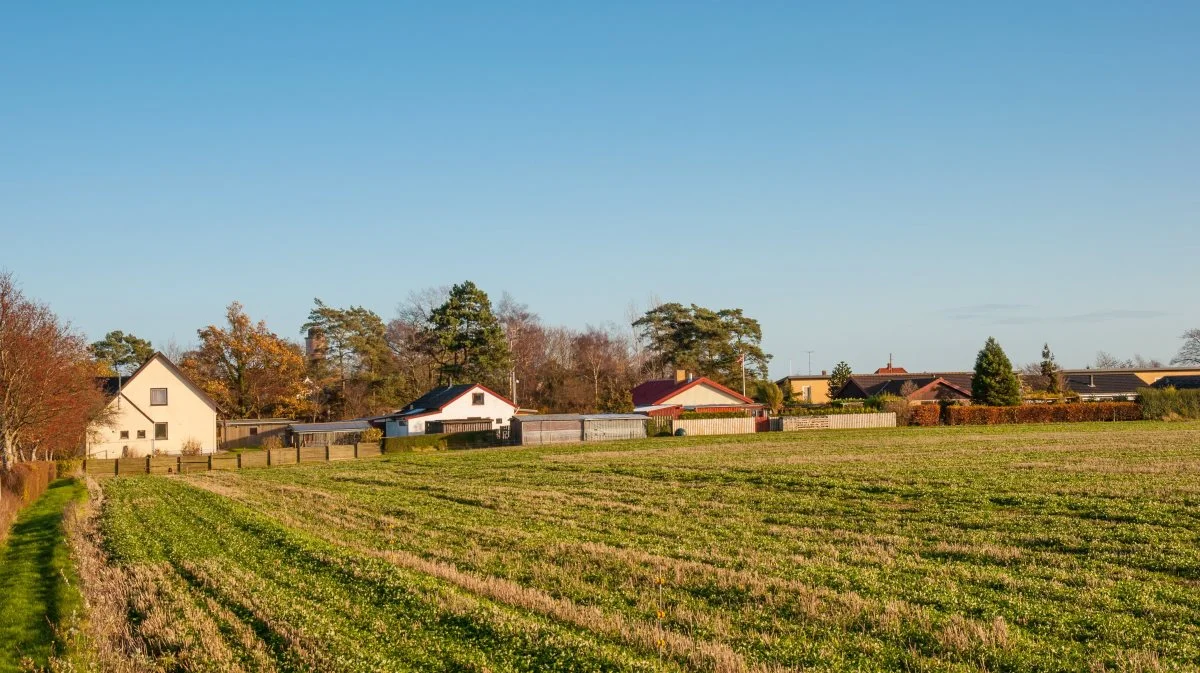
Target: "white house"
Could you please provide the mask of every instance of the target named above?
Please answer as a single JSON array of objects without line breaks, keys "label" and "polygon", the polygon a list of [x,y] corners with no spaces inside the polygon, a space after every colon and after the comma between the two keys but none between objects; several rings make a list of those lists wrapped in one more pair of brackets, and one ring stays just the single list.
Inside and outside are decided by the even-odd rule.
[{"label": "white house", "polygon": [[130,376],[120,379],[113,377],[105,379],[105,387],[111,398],[108,404],[115,412],[111,425],[92,427],[87,440],[87,456],[97,458],[139,457],[156,454],[180,454],[185,443],[193,440],[199,444],[202,453],[214,453],[217,447],[217,408],[215,402],[190,380],[164,355],[158,352]]},{"label": "white house", "polygon": [[385,425],[385,436],[390,437],[425,434],[426,424],[431,421],[469,420],[473,419],[490,420],[493,428],[508,426],[517,409],[513,402],[480,384],[464,384],[437,388],[428,392],[399,411],[383,418]]}]

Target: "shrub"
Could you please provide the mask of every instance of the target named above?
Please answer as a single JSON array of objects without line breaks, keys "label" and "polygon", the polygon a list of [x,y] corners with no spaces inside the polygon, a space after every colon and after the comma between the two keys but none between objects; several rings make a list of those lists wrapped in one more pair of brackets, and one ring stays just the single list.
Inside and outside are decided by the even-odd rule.
[{"label": "shrub", "polygon": [[57,466],[55,462],[47,461],[37,461],[14,464],[8,472],[0,475],[0,540],[4,539],[12,522],[17,516],[21,509],[42,495],[57,475]]},{"label": "shrub", "polygon": [[989,425],[1023,423],[1120,421],[1140,420],[1143,416],[1139,404],[1127,402],[1097,402],[1090,403],[1027,405],[1013,407],[999,406],[951,406],[946,409],[946,421],[948,425]]},{"label": "shrub", "polygon": [[181,447],[181,455],[189,456],[200,455],[203,449],[200,441],[195,438],[189,438],[184,441]]},{"label": "shrub", "polygon": [[652,437],[671,436],[671,418],[667,417],[651,417],[646,421],[647,431],[647,436]]},{"label": "shrub", "polygon": [[372,427],[365,430],[360,434],[359,442],[366,443],[372,443],[381,441],[383,438],[383,433],[380,429]]},{"label": "shrub", "polygon": [[898,426],[904,426],[909,424],[912,411],[912,406],[907,398],[899,396],[884,394],[875,399],[876,407],[879,411],[886,412],[891,412],[896,414],[896,422]]},{"label": "shrub", "polygon": [[1139,391],[1138,403],[1145,418],[1150,419],[1200,419],[1200,389],[1190,389],[1180,390],[1169,387],[1162,389],[1156,389],[1146,388]]},{"label": "shrub", "polygon": [[264,438],[261,443],[261,447],[265,450],[274,450],[283,448],[282,438],[277,433]]},{"label": "shrub", "polygon": [[910,412],[909,425],[927,427],[940,425],[941,421],[942,410],[940,405],[932,404],[924,404],[911,407]]}]

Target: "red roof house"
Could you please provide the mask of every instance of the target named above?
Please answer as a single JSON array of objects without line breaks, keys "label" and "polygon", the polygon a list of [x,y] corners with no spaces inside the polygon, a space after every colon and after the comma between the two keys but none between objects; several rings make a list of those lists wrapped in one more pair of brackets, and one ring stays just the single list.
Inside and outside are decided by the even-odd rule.
[{"label": "red roof house", "polygon": [[635,410],[655,416],[677,416],[684,411],[720,412],[725,411],[745,411],[752,414],[762,410],[762,405],[743,395],[717,382],[705,377],[693,377],[680,370],[673,379],[660,379],[643,382],[632,390],[632,394]]}]

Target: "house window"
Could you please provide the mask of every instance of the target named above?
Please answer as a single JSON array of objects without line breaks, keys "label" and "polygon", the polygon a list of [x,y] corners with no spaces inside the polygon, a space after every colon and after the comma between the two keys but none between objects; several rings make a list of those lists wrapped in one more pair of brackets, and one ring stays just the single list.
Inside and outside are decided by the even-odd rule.
[{"label": "house window", "polygon": [[484,393],[472,393],[472,404],[476,406],[480,406],[484,405]]},{"label": "house window", "polygon": [[150,388],[150,406],[164,406],[168,404],[167,388]]},{"label": "house window", "polygon": [[497,425],[502,425],[503,423],[503,419],[499,418],[497,418],[496,421],[495,421]]},{"label": "house window", "polygon": [[146,432],[143,428],[142,430],[137,430],[137,438],[140,439],[145,439],[146,437]]},{"label": "house window", "polygon": [[249,429],[249,434],[250,436],[254,436],[258,434],[258,427],[252,425]]},{"label": "house window", "polygon": [[802,393],[803,399],[807,402],[812,403],[812,386],[802,386]]},{"label": "house window", "polygon": [[127,430],[121,430],[119,438],[125,440],[129,439],[129,431]]},{"label": "house window", "polygon": [[160,423],[155,423],[154,426],[155,440],[164,440],[168,439],[168,424],[164,422]]}]

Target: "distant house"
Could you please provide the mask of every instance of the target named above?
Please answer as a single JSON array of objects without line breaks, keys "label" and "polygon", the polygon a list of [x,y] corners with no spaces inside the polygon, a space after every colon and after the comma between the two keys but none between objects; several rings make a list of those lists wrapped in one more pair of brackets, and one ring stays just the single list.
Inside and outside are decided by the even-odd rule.
[{"label": "distant house", "polygon": [[217,448],[217,404],[192,382],[164,354],[156,353],[129,377],[105,377],[101,383],[109,398],[108,407],[114,413],[111,425],[94,427],[89,431],[86,446],[86,455],[95,458],[139,457],[157,454],[181,454],[185,444],[194,443],[201,453],[214,453]]},{"label": "distant house", "polygon": [[963,403],[971,401],[972,372],[910,373],[902,368],[895,367],[889,362],[888,367],[878,369],[874,375],[852,375],[846,384],[833,396],[837,399],[863,399],[886,394],[905,397],[913,404],[922,404],[946,402]]},{"label": "distant house", "polygon": [[830,401],[829,381],[831,377],[823,370],[820,375],[790,375],[776,382],[786,396],[790,392],[793,399],[804,404],[824,404]]},{"label": "distant house", "polygon": [[1104,401],[1132,399],[1137,395],[1139,389],[1149,387],[1143,378],[1131,371],[1107,371],[1097,370],[1080,372],[1076,370],[1070,373],[1064,372],[1063,377],[1064,388],[1070,393],[1077,395],[1080,399],[1092,401]]},{"label": "distant house", "polygon": [[448,426],[469,425],[474,429],[482,427],[479,423],[465,424],[448,423],[452,421],[487,421],[491,428],[507,427],[517,408],[513,402],[480,384],[464,384],[435,388],[396,412],[379,418],[384,424],[385,437],[393,437],[426,434],[428,422],[439,421],[443,429]]},{"label": "distant house", "polygon": [[1200,389],[1200,375],[1169,375],[1161,378],[1154,382],[1151,387],[1160,389],[1169,387],[1182,390],[1187,389]]},{"label": "distant house", "polygon": [[676,416],[685,411],[718,412],[729,411],[743,411],[756,415],[762,412],[763,406],[727,387],[705,377],[691,376],[679,369],[673,379],[660,379],[643,382],[631,390],[636,412],[654,416]]},{"label": "distant house", "polygon": [[270,437],[277,437],[283,444],[288,426],[294,423],[292,419],[276,418],[257,418],[255,419],[244,419],[222,420],[218,422],[218,447],[222,450],[262,446],[264,441]]}]

